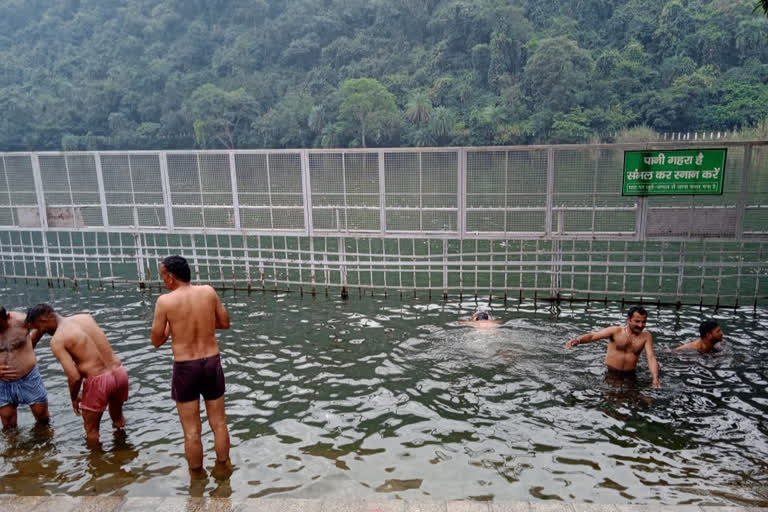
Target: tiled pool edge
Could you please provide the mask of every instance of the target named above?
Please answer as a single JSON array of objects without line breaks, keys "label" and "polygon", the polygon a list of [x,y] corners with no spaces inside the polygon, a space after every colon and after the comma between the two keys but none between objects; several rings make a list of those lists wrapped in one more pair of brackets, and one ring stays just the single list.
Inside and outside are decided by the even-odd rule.
[{"label": "tiled pool edge", "polygon": [[206,512],[768,512],[768,508],[729,506],[709,506],[687,505],[680,506],[646,505],[617,505],[553,502],[498,502],[444,501],[440,500],[424,501],[394,500],[294,499],[263,498],[259,499],[160,497],[124,497],[106,496],[78,497],[60,496],[48,497],[26,496],[0,496],[0,512]]}]

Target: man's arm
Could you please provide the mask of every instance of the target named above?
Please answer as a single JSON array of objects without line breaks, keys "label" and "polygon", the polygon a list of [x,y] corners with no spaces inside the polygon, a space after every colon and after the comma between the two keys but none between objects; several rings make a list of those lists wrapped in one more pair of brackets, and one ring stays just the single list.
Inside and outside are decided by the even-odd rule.
[{"label": "man's arm", "polygon": [[656,358],[652,340],[652,335],[648,332],[648,338],[645,344],[645,349],[648,366],[650,372],[652,376],[653,382],[652,384],[654,388],[660,388],[661,386],[659,379],[659,366]]},{"label": "man's arm", "polygon": [[82,377],[64,342],[60,340],[51,339],[51,349],[56,358],[59,360],[67,378],[73,409],[76,415],[81,416],[79,394],[82,382]]},{"label": "man's arm", "polygon": [[230,325],[230,321],[228,313],[215,290],[212,290],[216,297],[215,318],[215,329],[229,329]]},{"label": "man's arm", "polygon": [[170,327],[168,324],[163,297],[161,295],[157,301],[154,313],[153,321],[151,329],[151,342],[154,347],[157,348],[163,345],[167,340],[170,334]]},{"label": "man's arm", "polygon": [[27,335],[29,340],[32,344],[33,349],[34,349],[39,341],[42,337],[43,336],[43,332],[37,329],[33,329],[29,330]]},{"label": "man's arm", "polygon": [[569,349],[577,345],[588,343],[602,339],[608,338],[621,330],[621,327],[613,326],[598,331],[585,334],[570,340],[565,344],[565,348]]}]

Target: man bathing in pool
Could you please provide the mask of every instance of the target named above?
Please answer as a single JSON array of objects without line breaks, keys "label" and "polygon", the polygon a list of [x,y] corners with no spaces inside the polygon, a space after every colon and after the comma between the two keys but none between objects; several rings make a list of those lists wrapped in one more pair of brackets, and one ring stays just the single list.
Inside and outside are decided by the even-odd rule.
[{"label": "man bathing in pool", "polygon": [[644,331],[647,320],[647,312],[643,308],[635,306],[628,310],[626,326],[611,326],[596,332],[588,333],[568,341],[565,345],[566,350],[581,344],[609,338],[605,361],[609,376],[615,376],[630,377],[634,376],[640,353],[645,349],[648,366],[653,382],[653,387],[657,388],[661,387],[659,380],[659,367],[654,351],[652,337],[648,331]]},{"label": "man bathing in pool", "polygon": [[0,307],[0,416],[3,428],[13,428],[17,426],[17,407],[22,404],[28,405],[38,424],[47,424],[49,420],[47,394],[38,369],[34,348],[41,336],[39,331],[28,332],[24,314],[17,312],[7,312],[4,307]]},{"label": "man bathing in pool", "polygon": [[469,320],[463,320],[459,321],[459,325],[468,325],[475,328],[492,328],[496,327],[501,324],[501,320],[491,320],[487,312],[483,311],[478,311],[471,316]]},{"label": "man bathing in pool", "polygon": [[713,320],[704,320],[699,327],[700,338],[676,348],[673,350],[697,350],[702,353],[706,353],[714,351],[717,343],[722,341],[724,334],[717,322]]},{"label": "man bathing in pool", "polygon": [[67,377],[72,404],[75,414],[83,417],[87,440],[93,442],[98,441],[100,422],[104,411],[108,409],[114,428],[119,429],[124,428],[123,404],[128,399],[129,383],[127,373],[120,360],[114,353],[104,333],[89,314],[78,314],[67,317],[61,316],[48,304],[39,304],[28,309],[26,323],[32,329],[52,336],[50,343],[51,350],[60,362]]},{"label": "man bathing in pool", "polygon": [[172,336],[172,349],[174,360],[171,390],[171,397],[175,402],[184,433],[185,452],[191,477],[196,478],[205,476],[203,465],[203,450],[201,438],[200,395],[204,399],[209,423],[213,432],[216,457],[216,471],[227,471],[231,465],[229,459],[230,441],[226,420],[224,399],[225,383],[215,329],[228,329],[230,325],[229,316],[215,290],[209,285],[191,285],[191,270],[186,260],[180,256],[169,256],[163,260],[159,268],[160,275],[170,292],[159,297],[156,304],[151,332],[151,342],[157,349]]}]

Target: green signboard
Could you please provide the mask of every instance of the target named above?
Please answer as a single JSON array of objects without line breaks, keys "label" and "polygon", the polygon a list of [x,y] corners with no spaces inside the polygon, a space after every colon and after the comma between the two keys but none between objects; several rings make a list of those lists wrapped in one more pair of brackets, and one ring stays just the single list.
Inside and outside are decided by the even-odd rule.
[{"label": "green signboard", "polygon": [[641,151],[625,151],[624,156],[623,195],[718,195],[723,193],[723,176],[725,169],[727,149],[694,149],[692,150],[679,150],[661,151],[657,150]]}]

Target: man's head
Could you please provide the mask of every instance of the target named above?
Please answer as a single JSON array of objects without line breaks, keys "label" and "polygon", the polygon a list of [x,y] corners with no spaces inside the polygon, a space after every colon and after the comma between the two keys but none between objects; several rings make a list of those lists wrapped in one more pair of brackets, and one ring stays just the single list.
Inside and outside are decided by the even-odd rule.
[{"label": "man's head", "polygon": [[637,306],[632,306],[627,313],[627,321],[628,327],[633,334],[638,335],[643,331],[646,325],[648,313],[644,308]]},{"label": "man's head", "polygon": [[25,323],[31,329],[36,329],[47,334],[52,334],[57,329],[57,320],[55,311],[49,304],[38,304],[29,308],[28,307]]},{"label": "man's head", "polygon": [[472,315],[472,321],[485,320],[489,320],[489,316],[487,312],[483,311],[478,311]]},{"label": "man's head", "polygon": [[721,341],[723,337],[723,332],[720,327],[718,323],[714,320],[709,319],[702,322],[699,327],[699,331],[701,339],[704,340],[711,341],[713,344]]},{"label": "man's head", "polygon": [[191,271],[186,259],[178,255],[173,255],[163,259],[159,268],[159,273],[167,288],[173,290],[181,283],[188,284],[191,280]]}]

